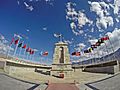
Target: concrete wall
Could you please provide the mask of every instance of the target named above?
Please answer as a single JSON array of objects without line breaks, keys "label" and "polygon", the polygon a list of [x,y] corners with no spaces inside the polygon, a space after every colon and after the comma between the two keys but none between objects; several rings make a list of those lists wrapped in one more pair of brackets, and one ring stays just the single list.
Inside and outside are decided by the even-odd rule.
[{"label": "concrete wall", "polygon": [[0,68],[3,69],[4,69],[6,65],[6,61],[0,61]]},{"label": "concrete wall", "polygon": [[21,71],[34,72],[35,70],[35,68],[23,67],[10,66],[6,66],[5,68],[5,72],[9,74],[14,73]]},{"label": "concrete wall", "polygon": [[120,69],[119,65],[113,65],[115,66],[111,66],[101,67],[94,67],[84,68],[84,70],[83,71],[97,73],[103,73],[114,74],[118,72],[119,72],[119,67]]}]

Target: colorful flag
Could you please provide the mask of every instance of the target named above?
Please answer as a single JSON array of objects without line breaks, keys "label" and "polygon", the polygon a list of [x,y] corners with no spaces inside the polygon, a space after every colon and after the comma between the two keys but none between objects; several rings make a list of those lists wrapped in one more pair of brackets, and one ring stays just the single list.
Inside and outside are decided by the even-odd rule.
[{"label": "colorful flag", "polygon": [[31,49],[30,54],[34,54],[34,50],[32,50]]},{"label": "colorful flag", "polygon": [[100,46],[102,44],[98,42],[97,41],[95,45],[98,46]]},{"label": "colorful flag", "polygon": [[89,50],[84,50],[84,53],[89,53]]},{"label": "colorful flag", "polygon": [[22,47],[22,43],[21,42],[18,46],[19,48]]},{"label": "colorful flag", "polygon": [[74,56],[76,53],[77,52],[72,52],[74,53],[70,54]]},{"label": "colorful flag", "polygon": [[102,44],[100,43],[104,43],[104,40],[100,39],[99,38],[98,43]]},{"label": "colorful flag", "polygon": [[43,56],[47,56],[48,54],[47,50],[46,52],[43,53]]},{"label": "colorful flag", "polygon": [[15,39],[13,37],[10,44],[11,46],[12,44],[13,43]]},{"label": "colorful flag", "polygon": [[26,49],[25,48],[27,47],[26,43],[22,48]]},{"label": "colorful flag", "polygon": [[92,48],[89,48],[88,51],[91,52],[92,52]]},{"label": "colorful flag", "polygon": [[26,50],[26,52],[30,52],[31,48],[28,47]]},{"label": "colorful flag", "polygon": [[95,44],[94,44],[90,46],[92,47],[90,48],[97,48]]},{"label": "colorful flag", "polygon": [[80,52],[76,52],[76,56],[80,56],[81,55]]},{"label": "colorful flag", "polygon": [[81,55],[80,52],[74,52],[70,55],[76,56],[80,56]]},{"label": "colorful flag", "polygon": [[101,38],[101,40],[106,41],[104,40],[109,40],[109,36],[104,36],[106,37]]},{"label": "colorful flag", "polygon": [[15,45],[17,45],[19,41],[19,39],[15,40]]}]

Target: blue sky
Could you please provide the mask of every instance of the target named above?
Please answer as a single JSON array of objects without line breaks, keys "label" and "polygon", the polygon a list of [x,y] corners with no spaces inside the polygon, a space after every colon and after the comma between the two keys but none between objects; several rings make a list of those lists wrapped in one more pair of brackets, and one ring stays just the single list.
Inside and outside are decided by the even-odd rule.
[{"label": "blue sky", "polygon": [[[38,50],[36,53],[37,58],[42,50],[43,52],[48,50],[49,54],[46,58],[45,56],[44,59],[52,59],[53,55],[54,48],[54,44],[59,40],[58,38],[54,37],[54,34],[62,34],[65,40],[71,42],[69,45],[70,53],[74,52],[75,50],[75,46],[77,51],[81,43],[85,45],[84,49],[88,48],[91,45],[89,41],[91,39],[97,39],[101,36],[104,36],[107,32],[111,32],[114,31],[115,27],[119,28],[119,22],[117,22],[116,19],[119,21],[118,12],[117,13],[113,12],[115,11],[115,5],[113,9],[109,4],[113,5],[114,1],[110,0],[96,0],[98,1],[90,0],[90,4],[87,0],[0,0],[0,33],[5,36],[6,39],[10,42],[14,34],[22,34],[28,37],[28,39],[24,39],[20,40],[23,41],[27,44],[32,48],[34,48]],[[108,14],[110,15],[105,14],[100,17],[99,19],[99,14],[97,14],[98,12],[93,9],[93,10],[90,9],[94,3],[92,2],[99,2],[96,5],[101,2],[103,2],[107,5],[109,5],[110,9],[105,10],[110,13]],[[77,18],[78,21],[73,21],[74,15],[71,20],[71,13],[69,16],[66,12],[70,12],[69,8],[74,8],[74,11],[77,12]],[[27,9],[27,7],[25,4],[25,2],[28,6],[32,6],[33,10]],[[78,15],[82,15],[84,19],[81,20],[82,23],[80,23],[80,16],[78,18]],[[103,18],[107,18],[105,22],[99,21],[103,19]],[[71,2],[69,7],[66,6],[70,3],[68,2]],[[99,5],[101,5],[101,9],[103,9],[102,4]],[[90,32],[93,28],[94,32]],[[76,31],[78,35],[76,35],[74,31]],[[80,31],[83,33],[78,33],[78,31]],[[108,20],[114,20],[112,21],[107,22],[109,21]],[[80,10],[81,14],[78,13]],[[98,18],[98,23],[96,22],[97,20]],[[72,27],[73,25],[74,29]],[[102,13],[104,12],[99,12]],[[68,17],[67,19],[65,18]]]}]

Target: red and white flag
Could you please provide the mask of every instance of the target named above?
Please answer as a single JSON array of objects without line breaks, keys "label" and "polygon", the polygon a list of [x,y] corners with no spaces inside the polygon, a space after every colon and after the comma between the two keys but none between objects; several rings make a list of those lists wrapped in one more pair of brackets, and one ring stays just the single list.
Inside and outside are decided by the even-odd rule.
[{"label": "red and white flag", "polygon": [[28,46],[26,44],[22,47],[24,49]]},{"label": "red and white flag", "polygon": [[109,40],[109,36],[104,36],[106,37],[101,38],[101,40],[106,41],[104,40]]},{"label": "red and white flag", "polygon": [[46,56],[48,55],[48,54],[47,50],[46,52],[45,52],[41,55]]},{"label": "red and white flag", "polygon": [[74,52],[73,51],[72,56],[80,56],[81,55],[80,52]]},{"label": "red and white flag", "polygon": [[14,44],[17,45],[19,41],[19,39],[15,40]]}]

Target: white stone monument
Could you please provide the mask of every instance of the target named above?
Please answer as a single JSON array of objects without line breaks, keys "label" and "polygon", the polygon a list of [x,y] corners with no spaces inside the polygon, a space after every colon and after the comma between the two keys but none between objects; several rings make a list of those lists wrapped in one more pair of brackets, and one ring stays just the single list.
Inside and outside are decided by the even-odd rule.
[{"label": "white stone monument", "polygon": [[61,39],[59,42],[55,44],[55,48],[53,58],[53,62],[51,71],[51,75],[56,76],[60,76],[61,74],[65,76],[63,77],[68,77],[72,75],[72,71],[73,71],[71,66],[70,57],[68,46],[68,44],[63,42],[62,41]]}]

